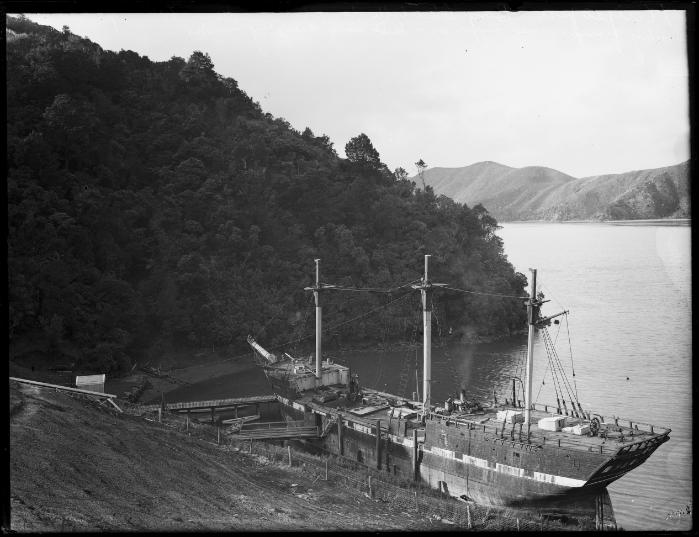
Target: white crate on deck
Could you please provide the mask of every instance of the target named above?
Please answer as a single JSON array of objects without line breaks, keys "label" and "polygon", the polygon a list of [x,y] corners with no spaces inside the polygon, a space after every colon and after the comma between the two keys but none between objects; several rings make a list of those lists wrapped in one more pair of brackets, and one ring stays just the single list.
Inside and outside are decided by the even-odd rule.
[{"label": "white crate on deck", "polygon": [[562,432],[569,433],[577,435],[585,435],[589,434],[590,430],[589,425],[583,424],[578,424],[576,425],[570,426],[562,428]]},{"label": "white crate on deck", "polygon": [[561,431],[565,424],[566,416],[548,416],[539,420],[537,424],[540,430],[552,431],[556,432]]}]

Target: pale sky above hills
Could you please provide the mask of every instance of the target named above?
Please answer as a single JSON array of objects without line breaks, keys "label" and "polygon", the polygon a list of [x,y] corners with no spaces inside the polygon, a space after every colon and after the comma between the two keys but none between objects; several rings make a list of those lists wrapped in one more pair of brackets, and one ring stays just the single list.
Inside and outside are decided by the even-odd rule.
[{"label": "pale sky above hills", "polygon": [[421,157],[429,166],[458,167],[487,159],[515,167],[541,164],[578,177],[673,165],[689,158],[688,77],[684,12],[678,11],[566,11],[558,12],[487,12],[223,14],[186,13],[90,14],[26,14],[31,20],[60,29],[67,24],[73,33],[86,37],[109,50],[130,49],[159,62],[176,55],[187,59],[194,49],[209,53],[218,73],[238,80],[239,86],[268,112],[284,118],[300,131],[309,126],[317,135],[328,134],[341,157],[348,139],[364,131],[390,169],[401,166],[414,175],[416,161]]}]

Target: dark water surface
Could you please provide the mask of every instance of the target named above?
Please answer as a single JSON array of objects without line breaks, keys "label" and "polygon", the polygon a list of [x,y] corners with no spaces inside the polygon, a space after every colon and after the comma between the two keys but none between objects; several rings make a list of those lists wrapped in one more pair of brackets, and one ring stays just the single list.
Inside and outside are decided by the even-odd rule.
[{"label": "dark water surface", "polygon": [[[583,407],[606,414],[672,427],[671,440],[659,448],[646,463],[608,487],[617,522],[625,530],[686,530],[692,528],[691,516],[675,514],[692,502],[691,299],[690,226],[645,222],[640,224],[542,223],[506,223],[500,231],[510,263],[529,278],[528,267],[538,268],[538,286],[551,301],[542,308],[545,316],[569,309],[568,320],[549,328],[560,359],[572,384],[571,353],[575,372],[575,385]],[[490,398],[493,387],[506,388],[514,375],[522,377],[526,348],[525,334],[494,343],[474,345],[462,344],[434,337],[432,402],[439,402],[465,387],[469,398]],[[415,390],[415,361],[422,365],[422,348],[403,347],[389,350],[333,353],[336,360],[359,374],[361,384],[407,396]],[[261,371],[250,370],[182,388],[168,395],[169,400],[203,399],[272,393]],[[556,401],[542,340],[536,339],[533,397],[540,402]]]}]

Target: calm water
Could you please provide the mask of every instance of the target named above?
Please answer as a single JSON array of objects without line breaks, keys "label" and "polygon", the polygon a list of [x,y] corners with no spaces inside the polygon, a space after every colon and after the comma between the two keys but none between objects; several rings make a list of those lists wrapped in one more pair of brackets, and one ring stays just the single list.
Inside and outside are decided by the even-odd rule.
[{"label": "calm water", "polygon": [[[691,228],[687,226],[587,224],[519,224],[506,224],[500,232],[509,259],[516,269],[528,275],[528,267],[539,268],[538,280],[551,302],[545,305],[545,311],[554,313],[563,308],[570,310],[569,323],[577,383],[581,403],[590,403],[599,410],[649,423],[665,424],[672,428],[671,440],[659,448],[643,465],[611,485],[609,490],[619,525],[629,530],[689,529],[692,521],[687,517],[666,519],[668,514],[684,508],[692,500],[692,422]],[[562,361],[570,354],[567,338],[561,333],[557,349]],[[546,366],[538,362],[534,378],[540,379]]]},{"label": "calm water", "polygon": [[[690,516],[667,516],[683,509],[692,502],[691,307],[690,226],[657,225],[651,222],[640,225],[531,223],[505,224],[498,234],[504,239],[506,255],[515,268],[529,277],[528,267],[538,268],[538,287],[551,301],[542,308],[545,316],[569,309],[568,320],[549,328],[560,359],[572,383],[571,353],[575,371],[575,383],[582,406],[607,414],[672,427],[671,440],[659,448],[643,465],[608,487],[618,524],[626,530],[684,530],[692,528]],[[491,344],[469,345],[444,342],[433,350],[433,403],[466,388],[469,397],[489,398],[495,385],[501,389],[511,384],[511,376],[521,376],[526,352],[526,335]],[[421,348],[406,348],[384,351],[335,353],[336,360],[352,367],[364,385],[408,396],[415,390],[415,361],[422,362]],[[169,397],[178,400],[249,394],[270,391],[261,372],[250,371],[187,387]],[[536,340],[533,396],[540,402],[556,401],[542,341]]]}]

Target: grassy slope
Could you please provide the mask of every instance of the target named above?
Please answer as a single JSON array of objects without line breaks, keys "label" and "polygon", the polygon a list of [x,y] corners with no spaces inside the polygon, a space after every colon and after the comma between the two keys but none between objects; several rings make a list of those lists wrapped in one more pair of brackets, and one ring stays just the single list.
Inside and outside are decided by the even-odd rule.
[{"label": "grassy slope", "polygon": [[[386,506],[362,497],[348,496],[343,488],[322,480],[315,482],[300,468],[271,463],[171,431],[132,416],[114,417],[91,404],[56,392],[10,383],[10,459],[11,529],[20,531],[151,530],[250,530],[293,529],[331,530],[335,529],[364,530],[436,528],[431,521],[403,513],[390,512]],[[305,498],[292,493],[291,482],[306,488]]]}]

